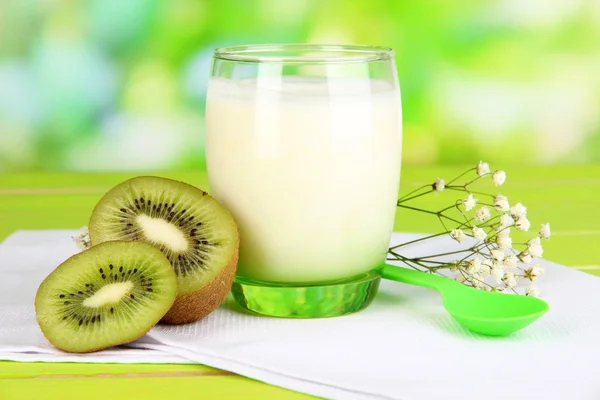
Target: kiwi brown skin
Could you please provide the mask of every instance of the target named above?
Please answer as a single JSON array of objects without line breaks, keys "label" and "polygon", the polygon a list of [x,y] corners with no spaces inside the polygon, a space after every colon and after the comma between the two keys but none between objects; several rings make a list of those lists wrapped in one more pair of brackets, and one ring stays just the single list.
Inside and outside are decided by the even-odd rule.
[{"label": "kiwi brown skin", "polygon": [[[176,185],[199,191],[203,197],[213,199],[229,215],[235,229],[235,238],[231,238],[235,243],[235,248],[225,267],[212,279],[194,292],[178,295],[173,305],[159,323],[168,324],[178,324],[191,323],[197,321],[211,313],[224,301],[230,291],[237,268],[239,253],[239,231],[235,221],[228,210],[221,205],[209,194],[201,189],[184,182],[152,176],[141,176],[125,181],[111,189],[95,206],[90,219],[90,238],[93,246],[107,240],[124,240],[122,239],[109,239],[105,238],[102,231],[92,229],[97,212],[103,207],[102,203],[105,197],[113,195],[118,192],[120,186],[133,184],[134,180],[144,179],[172,181]],[[152,245],[160,249],[160,247],[151,242],[146,242]]]},{"label": "kiwi brown skin", "polygon": [[224,302],[232,286],[236,272],[239,254],[239,235],[234,254],[226,267],[211,281],[197,291],[177,297],[167,314],[159,322],[163,324],[184,324],[198,321],[211,313]]}]

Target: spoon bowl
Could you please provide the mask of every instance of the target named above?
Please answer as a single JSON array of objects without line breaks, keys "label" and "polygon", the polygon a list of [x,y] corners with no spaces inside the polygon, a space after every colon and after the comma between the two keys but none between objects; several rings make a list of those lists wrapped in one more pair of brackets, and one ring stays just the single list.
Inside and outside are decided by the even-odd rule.
[{"label": "spoon bowl", "polygon": [[481,334],[493,336],[506,336],[529,325],[543,315],[549,308],[548,303],[536,298],[512,294],[506,294],[494,292],[486,292],[463,285],[457,286],[453,285],[452,290],[444,290],[442,297],[444,306],[451,316],[463,326],[470,330]]},{"label": "spoon bowl", "polygon": [[543,315],[549,308],[548,303],[533,297],[482,291],[464,285],[451,279],[441,276],[389,265],[383,265],[377,269],[383,278],[433,289],[441,293],[444,306],[450,315],[464,327],[476,333],[491,336],[504,336],[509,335],[529,325]]}]

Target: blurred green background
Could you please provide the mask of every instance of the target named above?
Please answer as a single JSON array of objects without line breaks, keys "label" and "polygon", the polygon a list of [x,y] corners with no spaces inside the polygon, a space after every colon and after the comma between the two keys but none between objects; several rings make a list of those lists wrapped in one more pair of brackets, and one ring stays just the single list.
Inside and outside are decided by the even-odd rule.
[{"label": "blurred green background", "polygon": [[273,42],[354,43],[385,45],[396,49],[404,112],[404,165],[441,164],[472,164],[480,159],[505,165],[594,163],[600,161],[600,0],[358,0],[0,0],[0,171],[83,171],[192,170],[204,168],[204,101],[213,48],[226,45]]}]

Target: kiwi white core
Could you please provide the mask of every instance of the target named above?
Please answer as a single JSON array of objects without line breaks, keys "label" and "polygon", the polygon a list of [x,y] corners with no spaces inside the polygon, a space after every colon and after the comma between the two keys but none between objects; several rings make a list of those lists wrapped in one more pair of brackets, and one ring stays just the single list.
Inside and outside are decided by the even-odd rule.
[{"label": "kiwi white core", "polygon": [[160,218],[153,218],[142,214],[137,217],[137,222],[141,227],[146,238],[156,243],[164,245],[176,252],[182,252],[188,250],[189,243],[181,230],[172,224]]},{"label": "kiwi white core", "polygon": [[129,281],[126,282],[112,283],[101,288],[92,296],[88,298],[83,301],[83,305],[87,307],[98,307],[107,304],[114,303],[118,303],[123,297],[129,293],[133,286],[133,283]]}]

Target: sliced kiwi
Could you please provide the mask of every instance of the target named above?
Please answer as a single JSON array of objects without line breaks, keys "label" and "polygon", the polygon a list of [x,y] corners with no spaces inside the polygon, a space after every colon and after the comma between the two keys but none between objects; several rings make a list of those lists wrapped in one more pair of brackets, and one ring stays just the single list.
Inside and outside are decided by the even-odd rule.
[{"label": "sliced kiwi", "polygon": [[230,213],[207,193],[191,185],[170,179],[149,176],[130,179],[116,186],[104,195],[93,210],[89,225],[91,245],[113,240],[143,241],[151,244],[161,250],[171,263],[177,276],[178,288],[178,297],[170,310],[161,321],[174,324],[193,322],[209,314],[221,304],[231,288],[237,264],[239,240],[237,227]]},{"label": "sliced kiwi", "polygon": [[175,302],[177,287],[176,277],[168,260],[159,250],[148,244],[116,241],[101,244],[73,256],[57,267],[41,284],[36,294],[35,305],[37,319],[44,336],[56,347],[69,352],[85,353],[130,342],[142,336],[159,321]]}]

